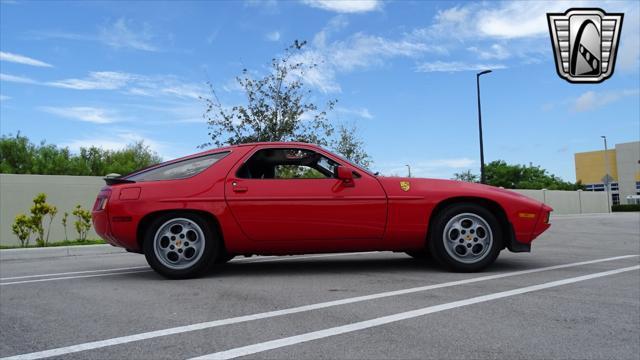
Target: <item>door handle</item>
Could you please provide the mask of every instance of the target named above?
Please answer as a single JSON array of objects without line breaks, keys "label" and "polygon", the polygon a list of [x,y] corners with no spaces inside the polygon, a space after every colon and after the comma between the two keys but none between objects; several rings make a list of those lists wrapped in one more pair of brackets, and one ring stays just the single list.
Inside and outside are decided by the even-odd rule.
[{"label": "door handle", "polygon": [[233,183],[232,181],[233,191],[236,192],[245,192],[249,189],[246,187],[242,186],[238,186],[238,183],[234,181]]}]

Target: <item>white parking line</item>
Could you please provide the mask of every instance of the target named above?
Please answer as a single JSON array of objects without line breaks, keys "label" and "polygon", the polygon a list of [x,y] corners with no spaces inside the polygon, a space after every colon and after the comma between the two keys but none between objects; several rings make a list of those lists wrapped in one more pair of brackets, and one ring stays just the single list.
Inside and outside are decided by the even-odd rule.
[{"label": "white parking line", "polygon": [[621,273],[640,269],[640,265],[627,267],[549,282],[490,294],[414,310],[331,328],[283,338],[204,355],[189,360],[195,360],[216,359],[216,360],[237,358],[279,348],[329,337],[375,327],[391,323],[414,318],[434,313],[470,305],[537,291]]},{"label": "white parking line", "polygon": [[17,281],[0,283],[0,286],[4,286],[11,285],[31,283],[41,282],[56,281],[63,280],[84,278],[99,277],[121,275],[125,274],[140,273],[151,272],[152,270],[148,269],[146,270],[126,271],[96,274],[85,275],[73,276],[59,277],[49,278]]},{"label": "white parking line", "polygon": [[69,272],[55,273],[45,274],[31,275],[10,277],[0,278],[0,281],[13,280],[30,278],[47,277],[66,275],[84,274],[91,273],[109,272],[112,271],[135,270],[142,269],[148,269],[148,266],[140,266],[138,267],[129,267],[119,268],[103,269],[95,270],[79,271]]},{"label": "white parking line", "polygon": [[7,357],[0,360],[17,359],[39,359],[54,356],[58,356],[117,345],[177,334],[251,321],[298,313],[348,304],[406,294],[479,282],[545,271],[561,269],[597,263],[638,257],[639,255],[620,256],[538,268],[507,273],[496,274],[437,284],[372,294],[318,303],[296,307],[242,316],[199,323],[136,334],[57,348]]},{"label": "white parking line", "polygon": [[[31,275],[23,276],[0,278],[0,281],[13,280],[32,278],[43,278],[45,279],[28,280],[5,282],[0,282],[0,286],[21,284],[53,281],[74,279],[94,277],[110,276],[142,272],[148,272],[153,271],[147,266],[141,266],[142,267],[119,268],[99,270],[94,270],[73,272],[46,274]],[[251,263],[268,262],[292,260],[341,256],[377,253],[378,252],[356,252],[354,253],[347,253],[325,254],[302,256],[288,256],[278,257],[276,256],[264,258],[249,258],[236,260],[233,262]],[[105,274],[71,276],[53,277],[53,276],[78,274],[99,273]],[[124,270],[134,270],[137,269],[141,271],[121,271]]]}]

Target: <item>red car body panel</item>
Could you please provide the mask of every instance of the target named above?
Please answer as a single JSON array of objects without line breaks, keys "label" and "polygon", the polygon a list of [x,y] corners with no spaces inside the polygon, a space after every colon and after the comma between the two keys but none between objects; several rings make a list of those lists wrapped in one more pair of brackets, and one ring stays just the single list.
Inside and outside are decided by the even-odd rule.
[{"label": "red car body panel", "polygon": [[[99,235],[109,243],[133,251],[141,251],[140,241],[147,220],[159,212],[168,211],[197,211],[208,215],[216,223],[227,251],[232,254],[288,254],[377,250],[406,251],[424,248],[432,213],[437,207],[452,201],[480,201],[502,213],[507,225],[513,229],[513,242],[526,246],[549,227],[548,218],[551,208],[539,202],[514,192],[493,187],[456,181],[411,178],[377,177],[317,146],[301,143],[256,143],[212,150],[180,159],[176,161],[205,154],[227,151],[227,155],[211,166],[193,177],[183,179],[116,184],[104,187],[99,193],[92,213],[94,227]],[[356,174],[351,185],[337,178],[316,179],[246,179],[237,176],[238,168],[257,151],[266,148],[289,148],[293,147],[315,151],[352,170]],[[401,182],[409,185],[403,189]]]}]

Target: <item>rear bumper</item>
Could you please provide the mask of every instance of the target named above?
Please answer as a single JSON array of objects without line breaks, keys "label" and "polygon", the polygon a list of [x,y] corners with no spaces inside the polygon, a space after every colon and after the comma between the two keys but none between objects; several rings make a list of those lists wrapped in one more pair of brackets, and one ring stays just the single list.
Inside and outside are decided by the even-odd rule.
[{"label": "rear bumper", "polygon": [[134,222],[131,217],[114,217],[110,219],[107,211],[94,211],[92,214],[93,224],[97,234],[109,244],[127,249],[129,251],[138,252],[140,249],[136,237],[136,229],[137,222]]}]

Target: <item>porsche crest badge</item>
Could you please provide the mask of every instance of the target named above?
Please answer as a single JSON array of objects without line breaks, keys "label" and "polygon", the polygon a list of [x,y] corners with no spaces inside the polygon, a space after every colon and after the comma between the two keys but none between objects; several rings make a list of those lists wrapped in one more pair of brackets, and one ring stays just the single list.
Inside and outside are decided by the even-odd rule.
[{"label": "porsche crest badge", "polygon": [[400,188],[405,192],[410,190],[410,183],[407,181],[400,181]]}]

